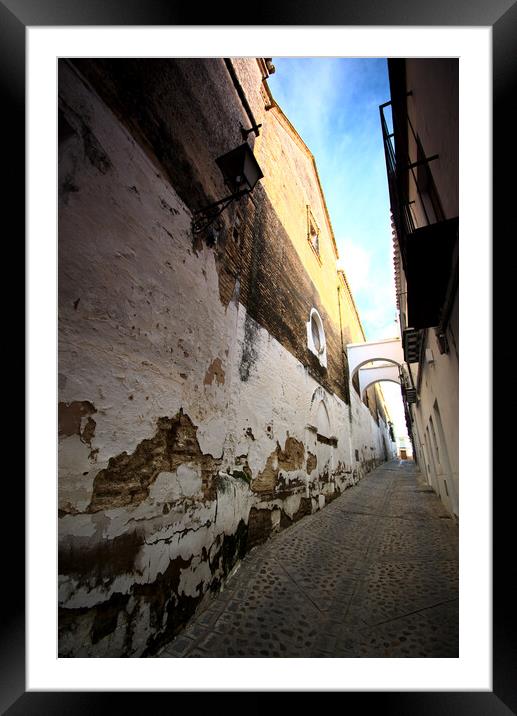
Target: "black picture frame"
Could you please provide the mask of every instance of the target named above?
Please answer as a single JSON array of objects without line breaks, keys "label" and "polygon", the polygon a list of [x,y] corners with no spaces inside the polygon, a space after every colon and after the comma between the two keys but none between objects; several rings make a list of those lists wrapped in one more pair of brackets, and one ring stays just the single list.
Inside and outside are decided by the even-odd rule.
[{"label": "black picture frame", "polygon": [[[104,0],[56,2],[51,0],[0,0],[0,84],[4,146],[3,180],[4,218],[15,218],[5,246],[16,250],[24,264],[25,214],[25,30],[27,26],[118,25],[197,25],[201,13],[204,25],[266,25],[461,26],[492,26],[493,52],[493,235],[511,240],[507,230],[515,231],[509,212],[515,201],[512,182],[504,179],[505,166],[514,167],[516,136],[515,97],[512,91],[516,63],[517,5],[513,0],[493,0],[482,3],[469,0],[436,0],[432,2],[401,0],[362,0],[353,4],[324,0],[314,3],[307,0],[267,0],[255,6],[238,6],[234,1],[205,7],[172,0]],[[340,692],[341,708],[351,708],[357,697],[361,697],[360,707],[398,716],[445,714],[480,716],[517,713],[515,634],[509,626],[515,608],[505,597],[507,586],[516,576],[512,562],[513,526],[503,473],[500,483],[493,480],[493,692]],[[149,708],[150,693],[25,691],[25,546],[22,527],[18,524],[15,535],[6,540],[3,599],[4,603],[0,649],[0,709],[11,716],[38,714],[96,714],[117,710],[141,712]],[[493,394],[494,433],[501,448],[511,445],[510,425],[498,416],[504,397]],[[19,519],[25,500],[25,488],[18,465],[9,482],[7,495]],[[498,286],[511,286],[513,264],[505,260],[500,253],[493,252],[493,266],[498,268]],[[207,709],[232,708],[224,693],[200,693],[195,696],[205,700]],[[495,344],[492,355],[494,365],[510,357],[510,348]],[[494,295],[494,336],[504,313],[503,301]],[[263,709],[263,692],[248,701],[247,711]],[[4,330],[13,332],[18,324],[7,310],[4,314]],[[178,694],[154,694],[168,697],[168,711],[178,707]]]}]

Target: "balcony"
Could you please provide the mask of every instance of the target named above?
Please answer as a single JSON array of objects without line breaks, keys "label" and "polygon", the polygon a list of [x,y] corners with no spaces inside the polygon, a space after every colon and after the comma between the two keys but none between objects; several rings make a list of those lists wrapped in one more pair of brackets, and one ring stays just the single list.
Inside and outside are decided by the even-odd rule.
[{"label": "balcony", "polygon": [[405,388],[404,393],[405,399],[408,404],[417,402],[417,392],[415,388]]},{"label": "balcony", "polygon": [[407,364],[419,362],[421,343],[421,331],[413,328],[408,328],[403,331],[402,342],[403,343],[404,359]]},{"label": "balcony", "polygon": [[[401,102],[397,103],[397,112],[391,101],[380,106],[380,111],[391,209],[395,231],[407,285],[407,324],[414,329],[420,329],[441,326],[447,321],[447,298],[452,285],[457,285],[458,217],[446,220],[430,167],[438,155],[426,156],[423,147]],[[412,143],[416,148],[416,159],[410,159],[408,152],[408,136],[412,136]],[[393,131],[390,131],[385,111],[390,106],[392,114]]]},{"label": "balcony", "polygon": [[442,221],[419,228],[407,236],[406,249],[406,270],[408,317],[408,324],[416,329],[438,326],[442,320],[443,307],[446,301],[448,287],[455,268],[454,256],[458,239],[458,218]]}]

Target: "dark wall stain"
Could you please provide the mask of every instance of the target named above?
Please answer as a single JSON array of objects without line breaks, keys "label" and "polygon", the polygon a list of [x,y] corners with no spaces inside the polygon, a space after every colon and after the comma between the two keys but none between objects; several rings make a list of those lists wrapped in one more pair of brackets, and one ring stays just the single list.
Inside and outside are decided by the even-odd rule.
[{"label": "dark wall stain", "polygon": [[306,465],[306,470],[307,474],[310,474],[317,466],[317,456],[308,451],[308,455]]},{"label": "dark wall stain", "polygon": [[242,381],[244,382],[248,381],[252,368],[256,362],[257,358],[257,352],[256,339],[258,332],[258,326],[250,317],[248,313],[245,320],[244,335],[241,358],[239,368],[239,374]]},{"label": "dark wall stain", "polygon": [[330,474],[327,466],[324,471],[318,476],[320,484],[326,484],[330,482]]},{"label": "dark wall stain", "polygon": [[106,579],[112,580],[115,576],[133,572],[135,560],[144,539],[135,530],[92,545],[87,538],[70,537],[67,543],[59,545],[58,562],[59,574],[73,576],[81,580],[94,578],[97,584]]},{"label": "dark wall stain", "polygon": [[77,169],[80,147],[80,137],[76,131],[67,120],[61,107],[58,113],[58,140],[59,170],[58,193],[60,199],[64,204],[68,204],[69,194],[78,192],[79,188],[76,183],[75,176]]},{"label": "dark wall stain", "polygon": [[114,632],[117,626],[119,615],[125,608],[130,596],[114,593],[109,600],[95,607],[95,616],[90,633],[92,644],[96,644],[101,640]]},{"label": "dark wall stain", "polygon": [[235,469],[230,473],[232,477],[243,480],[245,482],[249,485],[251,483],[252,475],[251,470],[248,465],[244,465],[242,470]]},{"label": "dark wall stain", "polygon": [[[150,607],[150,624],[156,634],[150,642],[155,643],[159,635],[173,637],[176,625],[181,622],[181,608],[178,608],[181,600],[178,593],[181,572],[190,566],[192,558],[185,560],[179,556],[170,561],[164,573],[159,573],[155,581],[148,584],[135,584],[133,588],[133,595],[144,600]],[[167,620],[164,630],[164,617],[167,613]]]},{"label": "dark wall stain", "polygon": [[286,528],[290,526],[307,515],[310,515],[312,512],[312,501],[310,497],[302,497],[300,503],[298,510],[294,514],[292,518],[287,515],[283,509],[281,513],[280,526],[282,529]]},{"label": "dark wall stain", "polygon": [[[189,567],[192,559],[184,560],[179,557],[170,562],[164,574],[160,573],[154,583],[133,585],[130,594],[124,595],[116,593],[107,600],[90,608],[71,609],[59,608],[59,640],[62,644],[67,635],[78,633],[86,618],[91,624],[89,631],[90,641],[93,646],[114,632],[118,624],[125,627],[124,648],[121,656],[132,656],[137,648],[142,649],[142,645],[131,645],[134,628],[134,622],[143,604],[148,604],[150,609],[150,622],[153,632],[144,648],[142,656],[152,656],[161,645],[171,640],[189,620],[194,613],[201,597],[178,596],[179,582],[181,571]],[[131,612],[126,611],[131,595],[138,602]],[[73,656],[62,649],[59,656]]]},{"label": "dark wall stain", "polygon": [[[259,327],[256,320],[259,312],[259,305],[262,298],[261,283],[261,262],[264,258],[265,250],[265,228],[262,213],[264,204],[260,203],[258,211],[252,210],[251,216],[254,228],[251,240],[245,241],[245,262],[241,264],[245,282],[240,294],[240,299],[247,308],[245,320],[244,336],[239,374],[242,381],[246,382],[249,378],[251,370],[256,361],[257,355],[256,341]],[[232,257],[232,245],[228,242],[226,264]]]},{"label": "dark wall stain", "polygon": [[248,525],[241,519],[234,534],[230,535],[226,534],[218,536],[213,546],[218,547],[215,553],[209,561],[210,569],[213,577],[209,588],[211,592],[217,593],[225,579],[238,561],[242,559],[245,555],[247,550]]},{"label": "dark wall stain", "polygon": [[248,550],[257,545],[266,541],[270,534],[272,529],[271,512],[269,509],[259,509],[252,507],[250,511],[248,525],[247,548]]},{"label": "dark wall stain", "polygon": [[[149,656],[155,654],[158,648],[172,639],[185,625],[193,615],[204,593],[212,587],[216,589],[238,561],[242,559],[246,553],[248,528],[244,521],[240,520],[236,532],[232,535],[224,535],[221,545],[211,562],[212,578],[211,584],[199,589],[199,596],[193,597],[178,593],[181,571],[189,567],[192,559],[186,561],[179,557],[172,561],[164,574],[160,575],[152,585],[134,585],[134,595],[145,598],[151,607],[151,622],[155,632],[150,639],[142,656]],[[207,549],[203,549],[202,559],[208,561]],[[163,625],[165,617],[165,628]]]},{"label": "dark wall stain", "polygon": [[58,116],[58,145],[61,145],[76,134],[75,130],[70,124],[67,120],[64,113],[62,109],[59,109]]},{"label": "dark wall stain", "polygon": [[[82,639],[84,639],[83,630],[84,623],[90,623],[95,616],[94,608],[77,608],[73,609],[58,607],[58,653],[59,657],[72,657],[76,655],[78,650],[83,646]],[[66,639],[74,646],[65,648],[64,644]]]},{"label": "dark wall stain", "polygon": [[60,657],[71,657],[76,656],[76,650],[83,646],[85,647],[89,645],[78,641],[75,647],[70,652],[63,647],[64,639],[73,636],[77,639],[84,639],[84,631],[85,624],[89,630],[90,644],[96,644],[106,637],[113,633],[117,626],[119,616],[121,612],[127,627],[127,614],[125,610],[129,599],[129,595],[123,595],[119,593],[115,593],[106,601],[90,608],[81,608],[69,609],[61,607],[58,610],[58,652]]},{"label": "dark wall stain", "polygon": [[79,435],[84,442],[90,443],[95,431],[95,421],[89,417],[83,431],[81,431],[81,419],[86,416],[89,416],[96,413],[96,409],[92,403],[88,401],[74,401],[70,403],[59,402],[58,407],[58,425],[59,435],[66,436]]},{"label": "dark wall stain", "polygon": [[88,417],[84,428],[81,435],[81,440],[85,443],[91,446],[91,441],[95,434],[96,423],[95,420],[90,417]]},{"label": "dark wall stain", "polygon": [[247,540],[249,528],[242,518],[239,522],[236,532],[232,535],[225,535],[223,541],[221,553],[221,563],[223,572],[223,576],[227,576],[231,570],[239,560],[243,558],[247,550]]},{"label": "dark wall stain", "polygon": [[[170,599],[165,609],[165,614],[166,618],[165,627],[160,631],[156,631],[149,639],[147,645],[142,654],[142,657],[154,656],[157,652],[159,648],[166,644],[179,633],[194,615],[202,597],[201,595],[193,597],[182,594],[177,600]],[[157,629],[161,626],[157,624]]]},{"label": "dark wall stain", "polygon": [[112,168],[112,164],[107,153],[88,125],[86,119],[77,111],[71,108],[60,92],[59,101],[58,138],[59,155],[58,172],[58,191],[59,197],[65,205],[68,204],[69,194],[79,192],[79,187],[76,181],[76,174],[81,163],[86,158],[100,173],[105,174]]},{"label": "dark wall stain", "polygon": [[197,428],[188,416],[181,411],[173,418],[162,417],[157,420],[157,432],[152,438],[143,440],[129,456],[126,452],[109,459],[108,466],[97,474],[94,481],[92,497],[88,510],[90,512],[137,504],[146,499],[149,493],[149,488],[160,472],[173,472],[181,463],[194,462],[201,467],[203,492],[206,499],[213,499],[215,495],[214,479],[221,461],[202,453],[197,438]]},{"label": "dark wall stain", "polygon": [[112,164],[106,152],[91,130],[83,122],[81,128],[84,150],[87,157],[93,166],[97,168],[100,173],[106,174],[110,168],[111,170]]},{"label": "dark wall stain", "polygon": [[341,493],[341,492],[336,484],[334,491],[332,492],[325,493],[325,504],[329,503],[338,497]]},{"label": "dark wall stain", "polygon": [[317,433],[317,441],[321,443],[335,447],[337,447],[337,439],[335,438],[329,438],[319,433]]},{"label": "dark wall stain", "polygon": [[70,193],[75,193],[79,192],[79,188],[77,184],[73,180],[72,176],[69,175],[65,176],[60,184],[60,196],[66,204]]}]

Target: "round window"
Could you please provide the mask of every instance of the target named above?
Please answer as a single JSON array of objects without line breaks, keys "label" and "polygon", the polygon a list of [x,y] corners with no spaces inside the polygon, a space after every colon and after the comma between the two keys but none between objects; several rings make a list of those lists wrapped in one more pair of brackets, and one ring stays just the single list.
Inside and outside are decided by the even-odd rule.
[{"label": "round window", "polygon": [[314,347],[318,354],[321,354],[323,351],[323,341],[318,322],[316,316],[313,314],[311,317],[311,328],[312,336]]}]

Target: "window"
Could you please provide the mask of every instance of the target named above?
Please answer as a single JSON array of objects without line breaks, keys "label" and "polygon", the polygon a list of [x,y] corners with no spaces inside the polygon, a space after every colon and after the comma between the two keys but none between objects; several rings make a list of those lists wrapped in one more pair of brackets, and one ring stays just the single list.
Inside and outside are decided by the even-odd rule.
[{"label": "window", "polygon": [[313,315],[311,318],[311,329],[313,341],[314,346],[318,354],[320,353],[322,348],[320,334],[317,322]]},{"label": "window", "polygon": [[319,239],[320,233],[319,229],[313,216],[309,206],[307,204],[307,237],[310,244],[319,261],[321,263]]},{"label": "window", "polygon": [[309,231],[310,241],[313,248],[319,256],[319,237],[318,233],[316,229],[313,225],[311,225]]},{"label": "window", "polygon": [[312,308],[307,325],[307,337],[308,347],[311,352],[316,355],[321,365],[326,368],[327,366],[327,358],[326,343],[322,320],[318,312],[315,308]]}]

